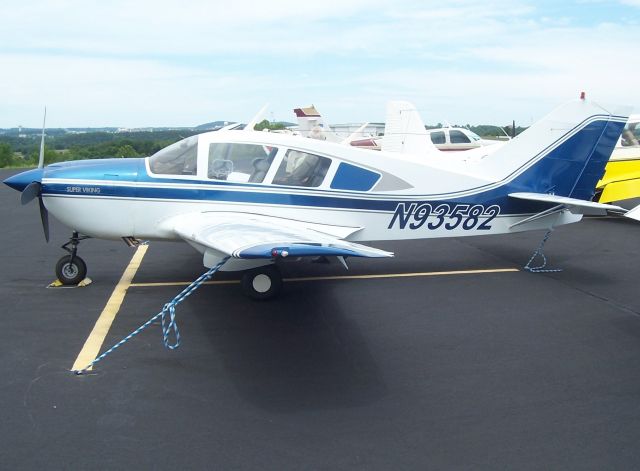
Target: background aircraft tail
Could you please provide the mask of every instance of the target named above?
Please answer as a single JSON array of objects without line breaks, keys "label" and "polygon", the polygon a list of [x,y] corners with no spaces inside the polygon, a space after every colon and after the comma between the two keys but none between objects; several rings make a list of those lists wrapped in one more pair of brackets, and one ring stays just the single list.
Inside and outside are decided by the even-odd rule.
[{"label": "background aircraft tail", "polygon": [[384,136],[382,143],[381,150],[386,151],[425,156],[430,153],[439,153],[440,151],[433,145],[422,120],[418,112],[412,103],[404,101],[389,101],[387,105],[386,120]]},{"label": "background aircraft tail", "polygon": [[591,200],[594,194],[597,181],[602,177],[607,162],[623,129],[631,107],[616,107],[608,110],[593,102],[582,99],[565,104],[556,109],[511,141],[485,158],[486,169],[493,175],[504,175],[505,171],[510,173],[501,181],[508,180],[512,191],[550,194],[584,200]]},{"label": "background aircraft tail", "polygon": [[297,118],[299,132],[302,136],[332,142],[340,142],[343,140],[330,130],[328,126],[325,124],[321,115],[316,109],[313,104],[309,107],[297,108],[293,110]]}]

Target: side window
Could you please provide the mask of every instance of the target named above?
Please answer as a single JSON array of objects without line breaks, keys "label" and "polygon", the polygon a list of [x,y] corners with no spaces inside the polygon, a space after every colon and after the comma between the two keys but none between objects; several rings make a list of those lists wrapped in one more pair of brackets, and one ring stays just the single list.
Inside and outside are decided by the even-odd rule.
[{"label": "side window", "polygon": [[453,144],[465,143],[469,143],[471,142],[469,138],[462,132],[457,130],[451,130],[450,133],[450,142]]},{"label": "side window", "polygon": [[433,144],[445,144],[445,135],[443,131],[436,131],[438,132],[434,132],[430,133],[431,140]]},{"label": "side window", "polygon": [[330,187],[333,189],[337,189],[361,191],[369,191],[380,178],[380,174],[360,167],[343,162],[342,161],[339,165]]},{"label": "side window", "polygon": [[331,163],[331,159],[300,151],[292,150],[288,150],[273,180],[273,184],[310,187],[317,187],[321,185]]},{"label": "side window", "polygon": [[209,145],[208,162],[208,169],[207,174],[209,179],[222,180],[239,183],[261,183],[264,179],[273,159],[277,153],[278,149],[273,147],[251,144],[223,143],[213,143]]},{"label": "side window", "polygon": [[193,136],[177,142],[157,152],[149,158],[149,165],[151,170],[154,174],[171,175],[196,175],[197,171],[197,148],[198,136]]}]

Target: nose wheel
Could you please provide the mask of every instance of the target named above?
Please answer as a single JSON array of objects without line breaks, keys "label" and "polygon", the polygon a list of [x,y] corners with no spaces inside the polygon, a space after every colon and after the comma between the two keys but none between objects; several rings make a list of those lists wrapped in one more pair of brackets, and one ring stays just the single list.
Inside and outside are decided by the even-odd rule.
[{"label": "nose wheel", "polygon": [[55,270],[58,280],[64,285],[76,285],[82,281],[86,277],[87,271],[86,264],[81,257],[77,256],[65,255],[57,262]]},{"label": "nose wheel", "polygon": [[77,285],[86,277],[87,271],[87,266],[83,259],[77,255],[77,251],[80,241],[87,239],[89,236],[79,236],[78,232],[73,232],[72,236],[68,242],[61,247],[70,254],[64,256],[57,262],[55,270],[58,280],[64,285]]},{"label": "nose wheel", "polygon": [[243,275],[241,282],[242,288],[245,294],[255,300],[267,300],[276,296],[280,291],[282,287],[282,277],[278,269],[273,265],[269,265],[246,271]]}]

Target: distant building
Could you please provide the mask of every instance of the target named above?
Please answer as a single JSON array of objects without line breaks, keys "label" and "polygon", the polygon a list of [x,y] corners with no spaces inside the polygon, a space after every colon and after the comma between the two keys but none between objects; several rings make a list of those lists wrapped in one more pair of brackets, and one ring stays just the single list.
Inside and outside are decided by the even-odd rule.
[{"label": "distant building", "polygon": [[[359,129],[364,123],[347,123],[343,124],[334,124],[329,126],[332,131],[342,137],[347,138]],[[368,137],[373,136],[375,137],[384,135],[385,123],[368,123],[368,125],[362,130],[361,135],[356,137]]]}]

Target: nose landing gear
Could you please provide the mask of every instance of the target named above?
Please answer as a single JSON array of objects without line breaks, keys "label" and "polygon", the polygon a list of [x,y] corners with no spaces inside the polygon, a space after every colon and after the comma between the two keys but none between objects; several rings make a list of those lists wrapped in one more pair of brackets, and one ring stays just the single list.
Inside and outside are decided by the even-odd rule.
[{"label": "nose landing gear", "polygon": [[87,272],[86,262],[77,255],[77,249],[80,241],[90,238],[87,236],[79,236],[78,232],[74,231],[70,240],[61,247],[70,254],[61,257],[57,263],[55,271],[58,279],[63,285],[76,285],[82,281],[86,276]]}]

